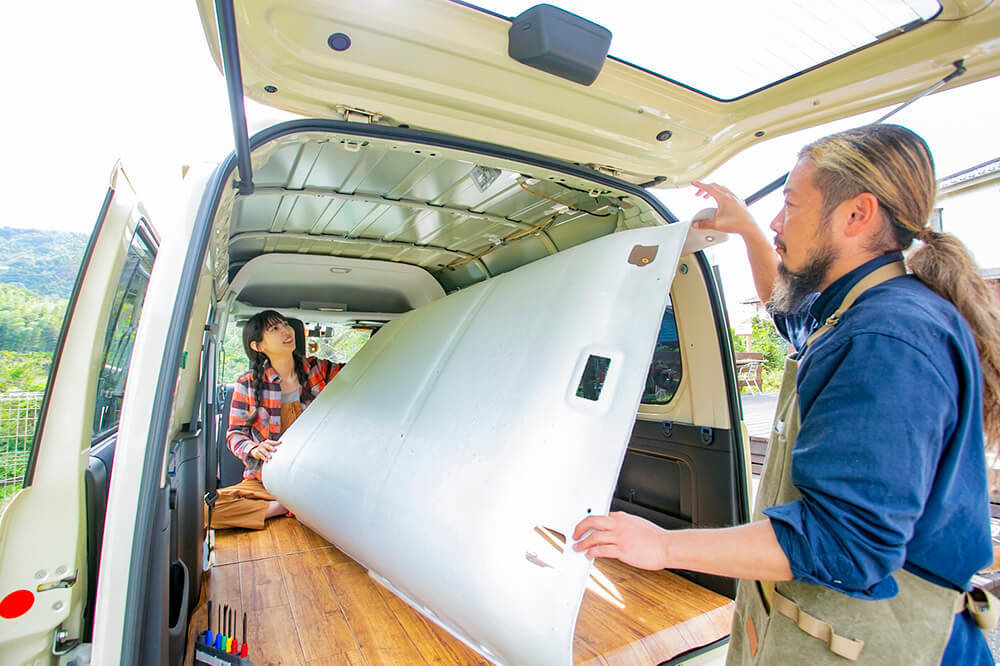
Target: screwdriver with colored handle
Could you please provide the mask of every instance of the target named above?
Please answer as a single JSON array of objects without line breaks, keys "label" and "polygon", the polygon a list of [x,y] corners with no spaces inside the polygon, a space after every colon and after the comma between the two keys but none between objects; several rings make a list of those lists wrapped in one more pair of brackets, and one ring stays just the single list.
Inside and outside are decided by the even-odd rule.
[{"label": "screwdriver with colored handle", "polygon": [[212,604],[211,600],[208,600],[207,605],[207,619],[208,624],[207,631],[205,637],[205,644],[211,646],[214,642],[214,636],[211,628],[212,608]]},{"label": "screwdriver with colored handle", "polygon": [[246,658],[248,657],[247,632],[247,615],[244,611],[243,618],[243,643],[240,655],[241,658]]}]

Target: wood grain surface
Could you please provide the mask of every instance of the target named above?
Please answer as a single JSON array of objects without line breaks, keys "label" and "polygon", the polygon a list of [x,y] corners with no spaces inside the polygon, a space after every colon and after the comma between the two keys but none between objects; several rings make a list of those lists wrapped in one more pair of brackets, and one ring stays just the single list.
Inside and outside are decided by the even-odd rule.
[{"label": "wood grain surface", "polygon": [[[484,665],[490,663],[376,582],[362,566],[293,518],[270,519],[262,531],[220,530],[215,532],[215,566],[204,575],[201,599],[191,619],[186,665],[192,664],[192,645],[198,633],[206,628],[206,600],[213,600],[212,627],[216,629],[219,604],[226,604],[238,611],[237,638],[242,640],[242,612],[247,612],[250,655],[255,666],[286,664],[312,666]],[[644,572],[610,560],[601,560],[595,566],[580,610],[574,643],[574,663],[590,666],[645,666],[658,663],[695,648],[728,636],[733,602],[668,571]]]}]

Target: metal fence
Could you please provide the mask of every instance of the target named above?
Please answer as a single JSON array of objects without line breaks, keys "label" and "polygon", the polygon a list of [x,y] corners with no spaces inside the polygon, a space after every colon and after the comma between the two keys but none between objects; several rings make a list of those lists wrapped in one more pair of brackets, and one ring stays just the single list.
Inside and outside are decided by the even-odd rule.
[{"label": "metal fence", "polygon": [[22,483],[30,452],[37,419],[43,396],[43,392],[13,392],[0,394],[0,500],[15,491]]}]

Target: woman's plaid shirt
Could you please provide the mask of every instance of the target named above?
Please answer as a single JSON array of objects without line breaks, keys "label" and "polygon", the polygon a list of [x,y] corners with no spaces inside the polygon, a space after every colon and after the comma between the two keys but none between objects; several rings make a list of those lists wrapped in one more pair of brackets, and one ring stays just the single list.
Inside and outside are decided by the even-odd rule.
[{"label": "woman's plaid shirt", "polygon": [[[256,443],[268,439],[277,440],[281,433],[281,396],[280,377],[273,367],[268,366],[264,369],[261,405],[256,405],[252,384],[252,375],[249,371],[237,380],[233,392],[229,418],[229,429],[227,433],[227,444],[231,451],[246,464],[247,456]],[[308,378],[305,387],[300,388],[300,400],[305,407],[315,398],[340,370],[342,365],[314,357],[305,357],[302,362]],[[249,469],[245,469],[243,478],[254,478],[254,473]],[[257,418],[251,425],[251,417],[256,411]]]}]

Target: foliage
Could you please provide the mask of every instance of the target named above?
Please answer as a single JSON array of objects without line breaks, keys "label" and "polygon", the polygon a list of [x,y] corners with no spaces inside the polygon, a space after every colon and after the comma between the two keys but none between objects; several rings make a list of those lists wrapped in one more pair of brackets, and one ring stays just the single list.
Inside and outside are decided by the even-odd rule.
[{"label": "foliage", "polygon": [[778,332],[770,318],[765,318],[755,315],[752,320],[752,345],[753,351],[763,354],[765,370],[782,370],[786,356],[787,344]]},{"label": "foliage", "polygon": [[242,329],[237,327],[231,319],[227,326],[221,347],[217,383],[224,384],[230,384],[235,382],[237,378],[249,370],[249,361],[244,351],[242,341]]},{"label": "foliage", "polygon": [[741,336],[736,336],[733,328],[730,327],[729,331],[730,335],[731,342],[734,353],[747,351],[745,339]]},{"label": "foliage", "polygon": [[777,392],[780,388],[783,376],[783,368],[777,369],[770,369],[765,367],[762,372],[761,382],[762,386],[761,387],[763,392]]},{"label": "foliage", "polygon": [[54,350],[60,331],[67,301],[63,299],[42,296],[21,287],[4,284],[0,284],[0,349],[21,352],[50,352]]},{"label": "foliage", "polygon": [[79,269],[88,238],[86,234],[28,229],[0,228],[0,283],[19,285],[38,294],[65,299],[69,297]]},{"label": "foliage", "polygon": [[51,352],[14,352],[5,350],[0,352],[0,392],[23,391],[44,391],[46,385],[51,359]]},{"label": "foliage", "polygon": [[762,390],[766,392],[776,391],[780,388],[783,372],[785,358],[787,354],[787,343],[780,335],[770,319],[757,315],[752,318],[752,340],[751,345],[754,351],[762,354],[764,358],[764,364],[762,372]]}]

